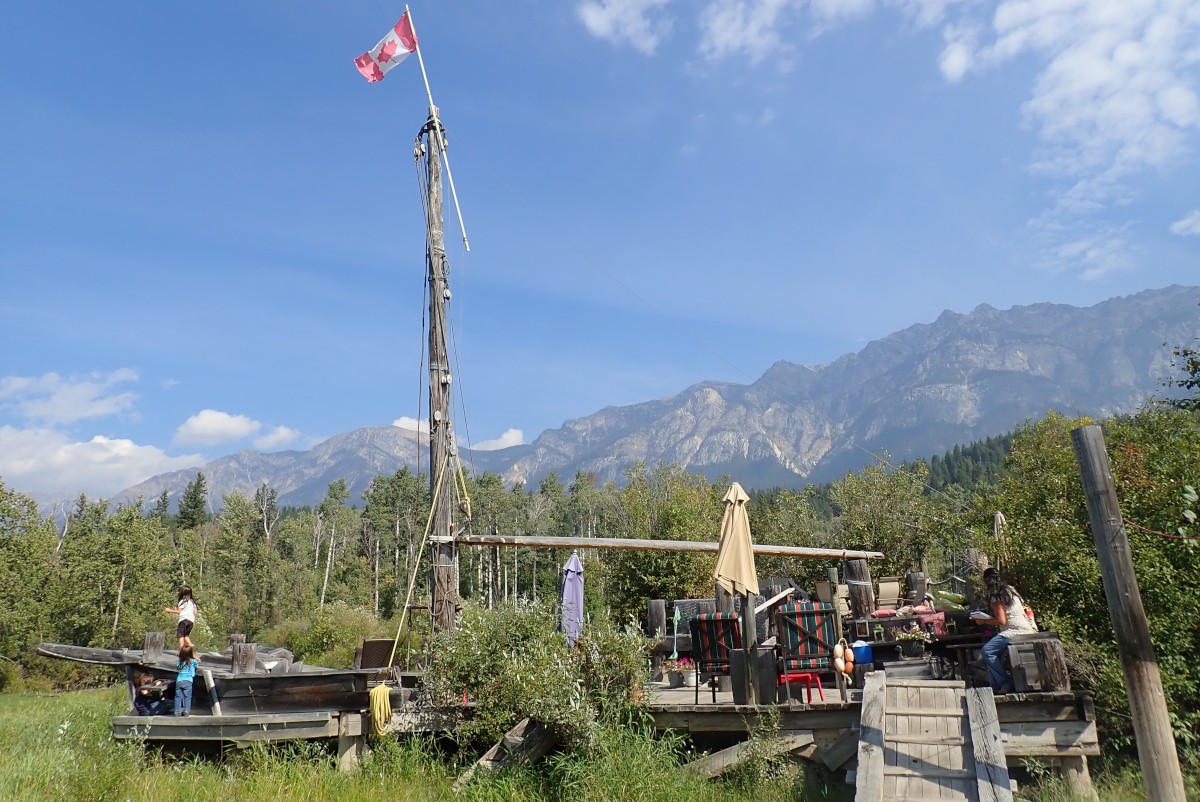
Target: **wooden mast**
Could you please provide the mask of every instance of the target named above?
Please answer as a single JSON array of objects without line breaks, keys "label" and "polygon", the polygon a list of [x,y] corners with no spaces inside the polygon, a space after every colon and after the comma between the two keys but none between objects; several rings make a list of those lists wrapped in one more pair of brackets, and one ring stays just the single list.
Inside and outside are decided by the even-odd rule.
[{"label": "wooden mast", "polygon": [[442,631],[454,628],[457,602],[457,551],[452,532],[452,500],[454,460],[450,412],[451,371],[446,338],[447,312],[450,298],[449,281],[449,265],[446,257],[444,235],[442,180],[443,131],[436,108],[431,102],[429,118],[422,130],[427,171],[426,203],[427,225],[427,276],[429,296],[429,452],[431,503],[429,538],[431,553],[431,614],[434,631]]}]

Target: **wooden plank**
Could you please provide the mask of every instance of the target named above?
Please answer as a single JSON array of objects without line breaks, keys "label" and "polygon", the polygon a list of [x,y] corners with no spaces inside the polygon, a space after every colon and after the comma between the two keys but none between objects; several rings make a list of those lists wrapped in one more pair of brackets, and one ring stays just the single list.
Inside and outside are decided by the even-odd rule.
[{"label": "wooden plank", "polygon": [[1073,721],[1047,723],[1015,723],[1006,725],[1001,729],[1006,755],[1023,757],[1032,756],[1083,755],[1098,756],[1100,752],[1095,722]]},{"label": "wooden plank", "polygon": [[991,688],[972,688],[966,690],[966,696],[975,764],[979,802],[1013,802],[1011,785]]},{"label": "wooden plank", "polygon": [[926,765],[919,769],[913,769],[897,766],[888,766],[884,768],[884,775],[917,778],[974,779],[976,775],[974,771],[964,769],[956,770],[948,769],[932,765]]},{"label": "wooden plank", "polygon": [[683,771],[688,774],[707,779],[718,776],[726,771],[739,765],[754,756],[770,757],[795,751],[814,744],[814,738],[812,732],[797,732],[777,736],[757,744],[747,741],[707,755],[684,766]]},{"label": "wooden plank", "polygon": [[858,764],[855,802],[882,802],[883,796],[885,694],[887,687],[884,672],[868,673],[864,689],[859,728]]},{"label": "wooden plank", "polygon": [[929,734],[913,733],[904,734],[888,734],[886,739],[888,744],[919,744],[962,745],[966,743],[966,738],[962,736],[950,736],[939,733]]},{"label": "wooden plank", "polygon": [[[686,541],[631,538],[601,538],[476,534],[468,536],[459,536],[454,541],[460,545],[602,549],[708,553],[717,553],[720,543],[713,541]],[[884,555],[880,552],[786,546],[754,543],[753,551],[756,556],[775,556],[826,559],[883,559]]]},{"label": "wooden plank", "polygon": [[838,770],[856,755],[859,738],[857,728],[843,731],[831,742],[819,748],[811,758],[815,761],[821,763],[831,770]]},{"label": "wooden plank", "polygon": [[458,791],[468,783],[475,774],[481,770],[490,773],[512,763],[529,763],[540,759],[557,743],[557,739],[547,727],[527,717],[523,719],[485,753],[482,757],[460,774],[453,784],[453,790]]},{"label": "wooden plank", "polygon": [[916,707],[914,708],[902,707],[893,708],[889,705],[888,713],[894,715],[925,716],[938,716],[961,717],[965,715],[962,710],[943,708],[926,708]]}]

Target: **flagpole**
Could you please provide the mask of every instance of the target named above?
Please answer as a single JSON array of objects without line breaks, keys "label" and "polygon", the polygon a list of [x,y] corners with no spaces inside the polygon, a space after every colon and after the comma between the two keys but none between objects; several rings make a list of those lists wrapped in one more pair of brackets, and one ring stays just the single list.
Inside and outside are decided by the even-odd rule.
[{"label": "flagpole", "polygon": [[438,110],[433,100],[431,91],[415,25],[409,6],[406,3],[406,11],[416,44],[416,50],[429,103],[430,115],[435,120],[435,127],[441,143],[441,154],[446,169],[446,173],[462,234],[465,250],[469,252],[470,248],[449,162],[447,151],[447,144],[438,114]]}]

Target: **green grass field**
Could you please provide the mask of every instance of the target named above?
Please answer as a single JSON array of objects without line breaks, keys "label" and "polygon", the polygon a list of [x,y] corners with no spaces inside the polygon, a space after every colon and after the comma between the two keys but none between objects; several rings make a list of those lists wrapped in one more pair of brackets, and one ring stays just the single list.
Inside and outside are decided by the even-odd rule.
[{"label": "green grass field", "polygon": [[[459,767],[426,741],[381,740],[356,773],[337,772],[333,755],[321,745],[305,743],[283,748],[258,748],[205,757],[169,754],[135,743],[119,743],[110,738],[110,717],[126,712],[123,687],[56,694],[0,694],[0,800],[69,800],[73,802],[201,800],[251,802],[338,800],[348,802],[440,800],[621,800],[718,802],[808,800],[827,802],[852,799],[853,789],[831,776],[805,776],[792,767],[761,763],[715,783],[681,778],[677,747],[628,731],[609,732],[588,755],[563,755],[536,767],[474,782],[456,798],[450,788]],[[1102,802],[1137,802],[1145,799],[1139,774],[1128,768],[1097,780]],[[1066,802],[1073,799],[1062,784],[1051,781],[1035,789],[1024,789],[1020,797],[1039,802]],[[1194,771],[1189,778],[1189,799],[1200,799]]]}]

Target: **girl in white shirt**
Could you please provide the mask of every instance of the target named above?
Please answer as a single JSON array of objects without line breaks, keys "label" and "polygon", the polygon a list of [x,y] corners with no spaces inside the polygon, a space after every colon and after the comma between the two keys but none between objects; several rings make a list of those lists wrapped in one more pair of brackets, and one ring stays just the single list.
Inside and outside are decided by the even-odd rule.
[{"label": "girl in white shirt", "polygon": [[988,640],[980,650],[989,672],[990,683],[995,693],[1011,693],[1015,691],[1013,680],[1003,664],[1002,657],[1009,645],[1009,636],[1015,633],[1036,631],[1025,610],[1024,602],[1012,586],[1008,585],[995,568],[987,568],[983,574],[987,590],[987,599],[993,615],[989,618],[974,618],[978,623],[996,626],[999,632]]},{"label": "girl in white shirt", "polygon": [[180,649],[186,646],[190,649],[194,647],[190,635],[199,609],[192,595],[191,587],[185,585],[180,588],[178,606],[174,608],[164,608],[165,612],[178,615],[177,636]]}]

